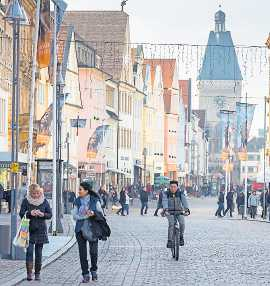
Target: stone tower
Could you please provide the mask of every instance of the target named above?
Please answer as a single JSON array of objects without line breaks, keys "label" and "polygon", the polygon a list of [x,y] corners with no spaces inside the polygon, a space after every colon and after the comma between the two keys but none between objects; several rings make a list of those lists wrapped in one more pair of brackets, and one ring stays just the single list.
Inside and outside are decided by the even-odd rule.
[{"label": "stone tower", "polygon": [[[206,111],[206,120],[209,137],[209,169],[210,173],[217,172],[221,168],[220,153],[222,148],[224,135],[219,128],[220,120],[220,110],[225,110],[223,109],[234,111],[236,110],[236,102],[240,101],[242,90],[242,76],[237,57],[230,31],[227,31],[225,25],[226,16],[224,12],[220,10],[215,15],[215,30],[210,32],[207,46],[206,48],[202,67],[197,78],[198,82],[199,96],[199,108]],[[231,123],[236,122],[233,115],[230,119]]]}]

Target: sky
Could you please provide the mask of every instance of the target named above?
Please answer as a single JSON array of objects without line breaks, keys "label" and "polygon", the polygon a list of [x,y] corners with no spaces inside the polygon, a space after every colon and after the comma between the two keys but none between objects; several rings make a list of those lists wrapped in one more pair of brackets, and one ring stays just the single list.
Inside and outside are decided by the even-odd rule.
[{"label": "sky", "polygon": [[[146,42],[157,43],[173,43],[177,44],[184,43],[205,45],[208,39],[209,31],[214,29],[214,15],[221,5],[223,10],[226,14],[226,29],[231,31],[233,39],[235,45],[254,45],[263,46],[270,31],[269,18],[270,4],[270,0],[202,0],[132,0],[128,0],[125,10],[130,16],[131,42],[136,43]],[[254,69],[254,75],[246,77],[244,84],[243,93],[248,92],[248,96],[253,97],[249,101],[257,104],[252,133],[255,134],[256,128],[263,128],[264,96],[268,95],[268,71],[266,66],[261,70],[258,66],[258,61],[252,68],[248,62],[248,69]],[[120,10],[120,6],[121,0],[67,0],[69,10]],[[193,74],[191,78],[195,79],[197,75]]]}]

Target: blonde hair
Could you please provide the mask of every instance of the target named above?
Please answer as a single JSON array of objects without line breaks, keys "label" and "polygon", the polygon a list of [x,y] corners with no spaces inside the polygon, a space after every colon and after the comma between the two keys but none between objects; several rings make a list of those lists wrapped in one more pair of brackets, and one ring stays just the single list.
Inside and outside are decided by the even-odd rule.
[{"label": "blonde hair", "polygon": [[35,191],[40,190],[38,191],[43,191],[43,188],[42,190],[38,184],[31,184],[29,187],[29,194],[30,194]]}]

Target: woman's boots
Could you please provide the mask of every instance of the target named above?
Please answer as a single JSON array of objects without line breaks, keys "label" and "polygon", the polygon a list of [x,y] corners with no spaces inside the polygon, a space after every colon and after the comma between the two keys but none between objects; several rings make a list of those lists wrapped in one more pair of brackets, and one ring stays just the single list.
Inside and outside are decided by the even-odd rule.
[{"label": "woman's boots", "polygon": [[[26,262],[27,276],[27,281],[32,281],[33,279],[32,275],[33,267],[33,262]],[[40,281],[41,280],[40,276],[40,272],[42,267],[42,265],[37,263],[35,265],[35,279],[36,281]]]},{"label": "woman's boots", "polygon": [[33,262],[26,262],[27,276],[27,281],[31,281],[33,280],[32,276],[33,266]]},{"label": "woman's boots", "polygon": [[35,279],[36,281],[40,281],[41,280],[40,276],[40,272],[42,267],[42,265],[38,263],[36,263],[35,266]]}]

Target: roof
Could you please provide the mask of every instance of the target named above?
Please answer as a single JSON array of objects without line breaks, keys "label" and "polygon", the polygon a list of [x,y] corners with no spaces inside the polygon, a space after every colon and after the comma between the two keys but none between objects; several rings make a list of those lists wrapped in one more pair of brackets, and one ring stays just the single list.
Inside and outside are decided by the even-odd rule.
[{"label": "roof", "polygon": [[207,46],[204,57],[203,64],[198,77],[198,80],[243,80],[242,76],[234,46],[230,31],[217,32],[211,31],[209,37]]},{"label": "roof", "polygon": [[189,80],[179,80],[179,86],[180,96],[182,97],[184,105],[186,106],[184,107],[188,107],[189,101]]},{"label": "roof", "polygon": [[64,22],[73,25],[76,33],[80,34],[84,38],[86,42],[96,50],[98,55],[101,57],[101,64],[100,68],[105,70],[108,73],[113,75],[115,79],[119,80],[121,77],[123,66],[123,58],[125,51],[125,43],[130,40],[126,38],[129,22],[129,17],[125,12],[119,11],[67,11],[64,18]]},{"label": "roof", "polygon": [[151,70],[155,70],[156,66],[160,66],[162,71],[163,86],[165,89],[172,88],[173,84],[174,76],[176,65],[176,59],[145,59],[144,62],[145,64],[149,64],[151,66]]},{"label": "roof", "polygon": [[60,64],[61,62],[62,68],[62,73],[63,79],[65,79],[66,71],[67,67],[68,59],[70,48],[73,30],[73,27],[71,26],[66,25],[62,25],[59,32],[57,40],[57,59]]},{"label": "roof", "polygon": [[199,119],[199,124],[198,122],[199,127],[203,130],[205,129],[206,117],[206,111],[204,110],[192,110],[192,113],[198,117]]}]

